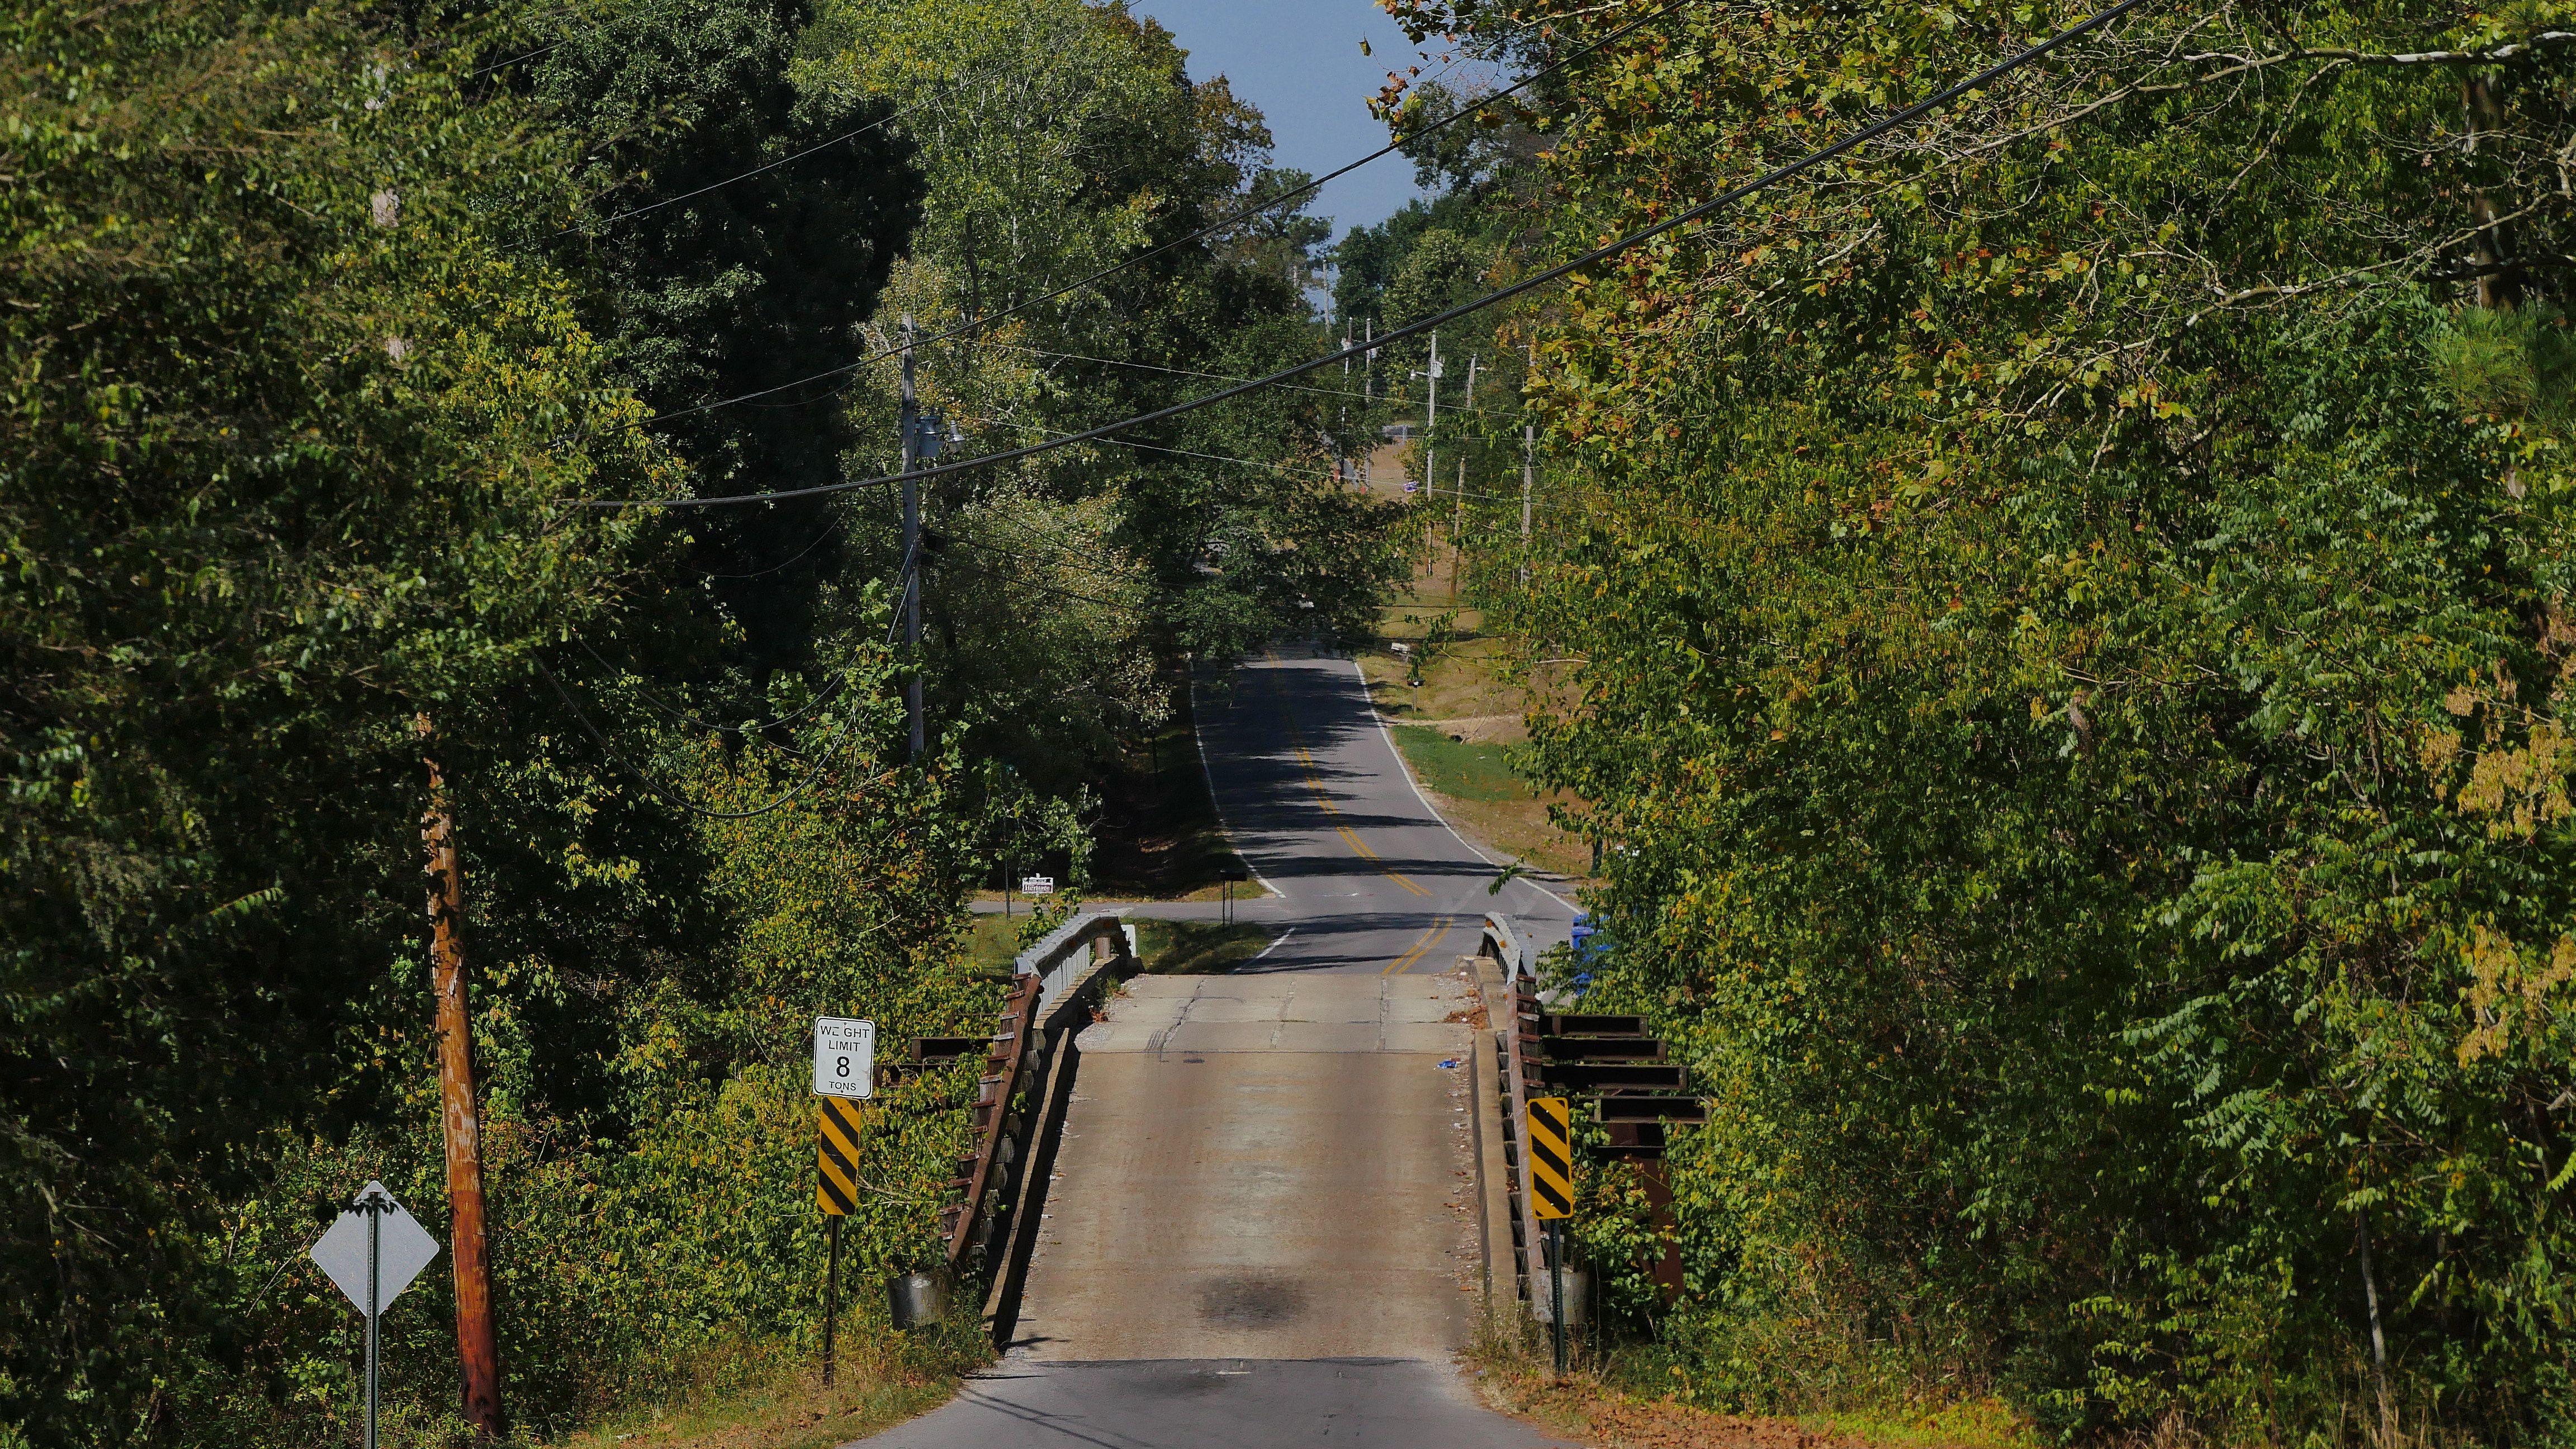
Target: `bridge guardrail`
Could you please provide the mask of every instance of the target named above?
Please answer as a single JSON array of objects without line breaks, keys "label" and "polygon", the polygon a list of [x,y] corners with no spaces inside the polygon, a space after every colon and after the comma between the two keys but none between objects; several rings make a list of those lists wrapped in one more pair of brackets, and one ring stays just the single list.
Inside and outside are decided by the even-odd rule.
[{"label": "bridge guardrail", "polygon": [[[1034,1106],[1049,1096],[1056,1044],[1092,981],[1109,964],[1132,957],[1122,919],[1116,912],[1078,914],[1015,958],[1014,980],[989,1043],[972,1115],[973,1149],[957,1161],[958,1176],[949,1184],[961,1197],[942,1209],[941,1224],[951,1265],[962,1268],[972,1253],[987,1244],[997,1223],[997,1204],[1006,1213],[1026,1175],[1013,1172],[1030,1157]],[[1033,1110],[1013,1110],[1024,1097]]]}]

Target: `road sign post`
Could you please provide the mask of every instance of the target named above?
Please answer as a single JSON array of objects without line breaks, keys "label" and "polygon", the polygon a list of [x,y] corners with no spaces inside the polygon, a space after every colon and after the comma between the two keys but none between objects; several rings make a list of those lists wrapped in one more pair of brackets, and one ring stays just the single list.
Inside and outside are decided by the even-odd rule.
[{"label": "road sign post", "polygon": [[1551,1323],[1555,1369],[1560,1375],[1566,1368],[1563,1277],[1563,1220],[1571,1214],[1574,1197],[1571,1169],[1570,1112],[1567,1098],[1531,1098],[1527,1104],[1527,1141],[1534,1216],[1541,1220],[1547,1232],[1551,1287]]},{"label": "road sign post", "polygon": [[860,1102],[873,1097],[874,1023],[864,1019],[818,1017],[815,1022],[812,1091],[817,1097],[817,1203],[827,1219],[827,1268],[823,1289],[824,1312],[822,1380],[829,1387],[834,1376],[842,1219],[854,1210],[859,1181],[857,1170],[864,1118]]},{"label": "road sign post", "polygon": [[822,1383],[827,1388],[832,1385],[834,1377],[837,1300],[837,1283],[840,1265],[842,1213],[827,1216],[827,1273],[824,1287],[825,1319],[823,1340]]},{"label": "road sign post", "polygon": [[436,1255],[438,1245],[379,1181],[370,1181],[309,1251],[309,1256],[365,1317],[365,1391],[364,1449],[376,1449],[378,1440],[380,1319],[383,1311]]}]

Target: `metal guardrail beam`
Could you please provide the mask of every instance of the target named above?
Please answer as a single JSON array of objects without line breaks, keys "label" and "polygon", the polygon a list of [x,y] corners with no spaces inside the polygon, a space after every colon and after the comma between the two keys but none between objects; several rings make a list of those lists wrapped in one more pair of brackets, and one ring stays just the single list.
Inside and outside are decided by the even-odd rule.
[{"label": "metal guardrail beam", "polygon": [[1115,913],[1086,913],[1067,921],[1015,958],[1014,980],[990,1042],[972,1116],[973,1153],[959,1162],[961,1176],[952,1184],[963,1190],[962,1198],[941,1211],[950,1263],[961,1265],[979,1241],[988,1216],[987,1201],[997,1182],[1007,1180],[1014,1154],[1025,1155],[1028,1145],[1017,1141],[1011,1107],[1025,1088],[1044,1085],[1023,1081],[1026,1074],[1045,1069],[1042,1039],[1051,1016],[1090,980],[1105,962],[1128,954],[1122,919]]},{"label": "metal guardrail beam", "polygon": [[1535,974],[1535,955],[1526,932],[1512,916],[1490,912],[1484,918],[1478,954],[1501,962],[1507,982]]},{"label": "metal guardrail beam", "polygon": [[[1107,935],[1120,936],[1119,950],[1124,951],[1124,922],[1116,912],[1094,912],[1074,916],[1015,958],[1014,975],[1038,975],[1041,979],[1038,1007],[1041,1017],[1051,1011],[1064,994],[1087,980],[1100,953],[1096,944]],[[1092,947],[1090,960],[1079,954],[1084,946]]]}]

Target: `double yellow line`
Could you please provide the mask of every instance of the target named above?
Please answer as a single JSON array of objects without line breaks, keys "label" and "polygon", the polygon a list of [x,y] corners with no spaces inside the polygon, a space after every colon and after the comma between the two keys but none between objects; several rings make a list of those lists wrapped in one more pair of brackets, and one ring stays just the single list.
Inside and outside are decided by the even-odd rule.
[{"label": "double yellow line", "polygon": [[[1329,815],[1339,816],[1340,810],[1322,784],[1319,765],[1305,744],[1293,713],[1286,722],[1310,791],[1317,805]],[[1433,924],[1410,948],[1381,971],[1382,975],[1400,974],[1434,948],[1452,926],[1450,917],[1437,917]],[[1353,828],[1343,823],[1333,828],[1358,857],[1372,861],[1381,860]],[[1404,875],[1381,865],[1380,872],[1417,898],[1428,898],[1431,893]],[[1275,654],[1268,656],[1276,664]]]},{"label": "double yellow line", "polygon": [[[1328,813],[1338,815],[1339,811],[1321,783],[1319,767],[1308,749],[1300,742],[1296,747],[1297,755],[1306,772],[1306,780],[1317,804]],[[1359,857],[1373,861],[1381,859],[1348,825],[1336,825],[1335,830]],[[1428,897],[1431,893],[1400,873],[1381,867],[1381,873],[1416,897]]]},{"label": "double yellow line", "polygon": [[1445,935],[1452,925],[1450,917],[1437,917],[1432,927],[1405,953],[1382,970],[1381,975],[1400,974],[1428,953]]}]

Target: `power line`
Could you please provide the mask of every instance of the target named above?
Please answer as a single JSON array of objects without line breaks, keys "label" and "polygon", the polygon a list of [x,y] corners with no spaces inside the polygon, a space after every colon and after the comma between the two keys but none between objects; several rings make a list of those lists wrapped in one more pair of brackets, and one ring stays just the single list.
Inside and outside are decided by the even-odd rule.
[{"label": "power line", "polygon": [[[1036,356],[1092,362],[1112,366],[1229,382],[1254,381],[1247,377],[1126,360],[1060,352],[1017,344],[986,343],[987,346],[1026,352]],[[1281,384],[1281,390],[1368,401],[1388,401],[1374,394],[1348,389]],[[1489,408],[1454,405],[1448,411],[1480,414],[1497,411]],[[1373,344],[1384,339],[1372,339]]]},{"label": "power line", "polygon": [[[1097,363],[1110,366],[1222,381],[1250,381],[1239,376],[1134,361],[1055,351],[1018,344],[989,343],[983,344],[1005,350],[1022,351],[1035,356]],[[1283,390],[1305,392],[1342,398],[1376,400],[1371,394],[1355,390],[1320,387],[1283,387]]]},{"label": "power line", "polygon": [[697,805],[655,779],[627,760],[580,708],[558,677],[539,659],[530,660],[586,733],[595,741],[611,761],[656,795],[692,814],[708,819],[735,820],[752,818],[772,812],[795,800],[819,781],[837,755],[837,747],[852,734],[847,720],[826,747],[825,751],[805,777],[780,796],[756,808],[743,811],[713,811]]},{"label": "power line", "polygon": [[[1118,432],[1190,413],[1428,332],[1545,285],[1681,227],[1847,153],[2098,28],[2144,4],[2147,0],[2121,0],[2110,8],[1836,142],[1654,224],[1461,305],[1378,336],[1367,343],[1284,368],[1269,375],[1176,404],[1052,440],[915,472],[913,478],[939,476],[1021,460],[1068,446],[1102,440]],[[898,482],[898,477],[880,477],[779,492],[728,496],[586,501],[574,506],[683,508],[771,502]]]},{"label": "power line", "polygon": [[790,567],[808,556],[841,527],[842,520],[836,514],[796,553],[776,564],[746,573],[718,573],[701,569],[695,571],[705,578],[718,580],[743,581],[767,576]]},{"label": "power line", "polygon": [[836,136],[777,160],[682,194],[614,214],[590,226],[577,225],[560,230],[543,239],[548,241],[576,233],[589,234],[595,227],[600,228],[694,198],[778,168],[883,127],[910,114],[945,100],[985,77],[979,75],[966,77],[945,91],[893,112],[868,124]]},{"label": "power line", "polygon": [[[1328,470],[1294,468],[1288,465],[1195,451],[1117,438],[1096,439],[1115,445],[1219,462],[1301,476],[1331,478],[1335,476]],[[959,413],[958,420],[1003,428],[1018,428],[1024,426],[1008,419]],[[1041,438],[1047,436],[1044,429],[1036,428]]]},{"label": "power line", "polygon": [[[1563,69],[1639,29],[1684,7],[1692,0],[1677,0],[1615,30],[1505,88],[1461,107],[1446,118],[1409,131],[1405,138],[1256,206],[1250,207],[1188,234],[1106,267],[1043,295],[915,342],[924,346],[976,332],[989,325],[1089,287],[1179,247],[1195,243],[1280,206],[1482,110],[1486,106]],[[850,363],[786,383],[658,415],[648,425],[751,401],[802,386],[851,373],[896,354],[901,348],[889,347]]]}]

